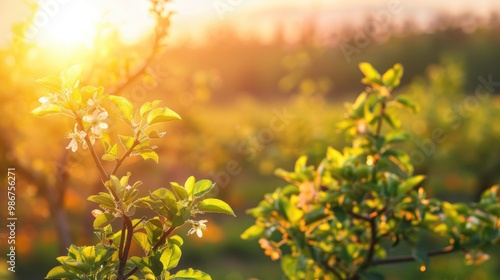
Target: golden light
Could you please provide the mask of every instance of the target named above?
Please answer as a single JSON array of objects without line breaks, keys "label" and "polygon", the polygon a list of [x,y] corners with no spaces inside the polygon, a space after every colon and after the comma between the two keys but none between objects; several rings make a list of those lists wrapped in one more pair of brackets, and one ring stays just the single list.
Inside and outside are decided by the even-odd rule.
[{"label": "golden light", "polygon": [[36,42],[42,45],[56,46],[65,48],[82,46],[89,48],[93,47],[93,40],[98,32],[102,23],[107,23],[117,30],[121,40],[126,43],[135,43],[151,31],[154,25],[154,21],[148,10],[149,6],[149,1],[138,1],[123,3],[117,0],[104,1],[92,0],[86,0],[58,1],[57,0],[45,1],[39,1],[39,7],[32,25],[30,29],[35,35]]},{"label": "golden light", "polygon": [[91,1],[86,2],[80,1],[75,1],[74,3],[60,4],[60,7],[54,6],[51,11],[45,6],[40,6],[37,13],[39,17],[48,17],[46,26],[36,26],[41,24],[35,20],[33,23],[33,29],[39,28],[39,36],[37,36],[38,43],[43,44],[68,46],[77,45],[90,45],[97,31],[99,16],[99,10],[93,6]]}]

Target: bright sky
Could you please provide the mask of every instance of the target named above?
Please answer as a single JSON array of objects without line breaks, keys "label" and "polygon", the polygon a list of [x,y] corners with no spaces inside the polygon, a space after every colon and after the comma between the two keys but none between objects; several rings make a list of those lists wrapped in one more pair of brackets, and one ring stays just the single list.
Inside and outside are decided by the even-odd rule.
[{"label": "bright sky", "polygon": [[[422,17],[428,16],[441,9],[454,13],[465,11],[474,11],[485,15],[494,9],[500,10],[500,0],[421,0],[417,1],[399,0],[264,0],[174,0],[170,6],[177,12],[173,22],[172,35],[176,39],[204,32],[207,28],[219,24],[225,24],[252,33],[260,33],[271,30],[278,22],[293,30],[300,27],[305,19],[314,19],[321,25],[330,25],[343,21],[351,21],[359,16],[386,10],[392,5],[399,7],[401,12],[394,16],[402,17],[406,15]],[[145,0],[39,0],[41,8],[30,31],[28,39],[63,44],[85,43],[95,33],[95,26],[98,21],[105,19],[118,26],[125,41],[135,41],[152,27],[153,21],[148,13],[149,1]],[[0,45],[9,42],[11,24],[26,16],[27,10],[23,1],[0,0]]]}]

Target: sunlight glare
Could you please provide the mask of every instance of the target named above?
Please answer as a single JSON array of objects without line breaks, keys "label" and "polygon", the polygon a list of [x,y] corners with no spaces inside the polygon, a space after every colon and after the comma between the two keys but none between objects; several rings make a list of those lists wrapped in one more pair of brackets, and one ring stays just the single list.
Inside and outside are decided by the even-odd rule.
[{"label": "sunlight glare", "polygon": [[92,40],[96,33],[100,14],[98,9],[92,5],[91,1],[73,1],[64,5],[61,5],[60,10],[49,19],[49,24],[40,29],[40,33],[38,38],[38,42],[43,44],[66,45],[64,46],[75,45],[82,45],[91,46]]}]

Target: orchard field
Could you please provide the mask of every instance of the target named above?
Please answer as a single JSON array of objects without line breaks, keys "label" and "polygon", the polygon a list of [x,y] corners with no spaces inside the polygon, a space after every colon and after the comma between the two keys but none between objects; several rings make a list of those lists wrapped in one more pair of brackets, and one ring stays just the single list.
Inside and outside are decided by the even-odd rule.
[{"label": "orchard field", "polygon": [[[15,168],[16,184],[15,217],[16,273],[8,271],[9,231],[4,225],[0,230],[0,279],[40,279],[58,264],[56,257],[65,256],[70,245],[82,246],[96,244],[93,211],[98,206],[87,198],[103,190],[102,177],[89,150],[64,149],[69,145],[68,131],[73,132],[74,122],[60,114],[38,117],[31,113],[50,92],[35,81],[56,74],[74,65],[81,65],[80,85],[102,86],[105,93],[126,98],[137,108],[145,102],[157,100],[177,113],[183,120],[158,125],[166,135],[153,141],[160,161],[133,156],[120,166],[133,174],[131,180],[145,183],[140,190],[142,197],[159,188],[169,188],[171,182],[183,183],[190,176],[216,182],[210,194],[230,204],[236,216],[207,214],[202,217],[209,221],[201,239],[185,227],[175,230],[184,240],[179,269],[196,268],[210,274],[213,279],[286,279],[281,263],[266,256],[257,240],[242,240],[241,234],[256,221],[247,211],[286,182],[275,175],[275,169],[293,170],[298,158],[306,154],[310,165],[319,165],[329,146],[340,151],[351,142],[338,125],[346,115],[346,109],[368,85],[360,83],[364,75],[357,66],[367,61],[382,73],[397,63],[404,65],[404,74],[394,94],[410,97],[421,108],[414,113],[398,109],[394,110],[411,138],[397,147],[405,150],[414,168],[413,174],[427,176],[421,185],[428,196],[455,203],[476,203],[485,190],[500,182],[500,10],[479,15],[472,12],[427,14],[427,27],[422,27],[415,17],[390,14],[388,18],[377,17],[383,9],[371,10],[359,7],[362,17],[325,27],[312,16],[293,29],[275,23],[266,38],[237,27],[218,17],[222,10],[211,11],[220,24],[216,26],[199,26],[199,37],[173,39],[170,35],[185,24],[166,12],[177,7],[163,1],[143,1],[145,6],[164,5],[167,9],[153,15],[150,29],[132,42],[124,40],[116,24],[100,22],[92,36],[71,44],[38,40],[31,36],[40,8],[35,7],[27,16],[8,23],[7,42],[0,49],[0,110],[2,114],[0,141],[2,182],[7,186],[7,168]],[[463,253],[435,256],[423,270],[418,262],[377,266],[373,270],[390,279],[496,279],[500,273],[499,223],[497,218],[490,248],[483,248],[489,259],[465,259]],[[443,246],[443,241],[422,231],[418,247],[427,252]],[[394,249],[388,244],[387,255],[408,255],[409,247],[403,244]],[[127,127],[118,117],[107,121],[110,133]],[[2,187],[0,201],[2,217],[7,217],[8,197]],[[95,150],[101,154],[109,151],[100,139],[96,141]],[[129,249],[136,255],[142,249],[136,244]],[[69,4],[61,4],[58,14],[64,14]],[[113,169],[112,162],[103,161],[104,169]],[[403,0],[398,8],[412,10]],[[128,174],[122,169],[116,174],[119,178]],[[224,10],[227,17],[234,10]],[[87,33],[73,31],[83,37]],[[111,15],[119,9],[110,9]]]}]

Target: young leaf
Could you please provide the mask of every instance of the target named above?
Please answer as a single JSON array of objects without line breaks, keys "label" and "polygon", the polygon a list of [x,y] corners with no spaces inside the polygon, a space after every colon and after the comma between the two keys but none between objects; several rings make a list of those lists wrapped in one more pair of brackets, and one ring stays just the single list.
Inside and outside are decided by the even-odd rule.
[{"label": "young leaf", "polygon": [[36,80],[37,83],[43,86],[53,92],[59,92],[61,89],[61,79],[58,77],[54,75],[52,75]]},{"label": "young leaf", "polygon": [[375,70],[371,64],[364,62],[359,64],[359,68],[361,71],[365,76],[362,80],[362,83],[369,85],[375,84],[382,85],[383,85],[380,74]]},{"label": "young leaf", "polygon": [[93,227],[96,229],[102,228],[106,226],[112,222],[115,218],[115,216],[109,213],[103,213],[98,216],[95,219],[93,223]]},{"label": "young leaf", "polygon": [[141,157],[145,160],[151,159],[155,161],[157,164],[159,161],[159,155],[154,151],[149,149],[145,149],[140,152]]},{"label": "young leaf", "polygon": [[193,191],[192,196],[196,197],[200,197],[209,192],[215,185],[215,183],[213,183],[209,180],[206,179],[202,180],[201,180],[195,183]]},{"label": "young leaf", "polygon": [[133,106],[131,102],[127,99],[125,97],[114,95],[109,95],[109,99],[116,105],[122,114],[122,117],[130,123],[133,119]]},{"label": "young leaf", "polygon": [[99,204],[105,208],[110,209],[114,209],[116,206],[114,202],[112,196],[107,193],[101,192],[97,195],[93,195],[89,197],[88,196],[88,200]]},{"label": "young leaf", "polygon": [[120,140],[120,141],[124,147],[128,150],[130,150],[134,144],[135,142],[135,138],[133,137],[121,135],[118,135]]},{"label": "young leaf", "polygon": [[66,279],[74,279],[79,278],[67,268],[63,266],[56,266],[49,271],[45,278],[45,279],[50,280],[55,279],[53,280]]},{"label": "young leaf", "polygon": [[382,77],[382,81],[383,81],[386,87],[394,88],[395,87],[399,86],[401,77],[402,77],[403,73],[403,69],[402,65],[398,63],[393,66],[394,67],[390,69],[385,72]]},{"label": "young leaf", "polygon": [[174,120],[181,120],[181,118],[177,113],[170,109],[165,107],[166,108],[159,108],[152,110],[149,114],[147,118],[147,122],[150,126],[157,123],[166,122]]},{"label": "young leaf", "polygon": [[186,189],[178,184],[179,183],[172,182],[170,183],[173,189],[177,195],[180,199],[181,200],[187,199],[189,196],[189,195]]},{"label": "young leaf", "polygon": [[425,178],[425,176],[423,175],[416,175],[418,176],[414,176],[407,179],[403,184],[399,185],[398,190],[398,194],[402,194],[419,185]]},{"label": "young leaf", "polygon": [[252,226],[245,230],[240,236],[243,239],[248,240],[252,239],[256,239],[260,237],[264,234],[265,230],[263,227],[256,225],[252,225]]},{"label": "young leaf", "polygon": [[159,104],[161,101],[159,100],[158,100],[151,102],[147,102],[142,105],[140,109],[140,116],[143,117],[152,110],[156,108]]},{"label": "young leaf", "polygon": [[410,109],[413,113],[416,113],[420,111],[420,107],[414,102],[409,99],[408,97],[403,96],[399,96],[394,100],[404,108]]},{"label": "young leaf", "polygon": [[173,275],[168,279],[177,280],[212,280],[212,278],[207,274],[206,273],[199,270],[195,270],[191,268],[188,268],[190,269],[178,271],[175,275]]},{"label": "young leaf", "polygon": [[74,65],[62,71],[60,77],[61,83],[61,87],[63,88],[72,89],[77,87],[79,82],[79,77],[82,71],[82,66],[80,65]]},{"label": "young leaf", "polygon": [[45,116],[51,114],[60,113],[61,111],[60,105],[52,104],[46,107],[42,107],[42,106],[36,108],[31,111],[32,114],[39,117]]},{"label": "young leaf", "polygon": [[182,254],[181,250],[178,246],[174,244],[170,244],[163,252],[160,258],[160,260],[163,265],[163,269],[165,270],[169,270],[176,267],[178,265],[180,258]]},{"label": "young leaf", "polygon": [[197,206],[199,211],[210,213],[218,213],[227,214],[235,216],[234,212],[229,205],[225,202],[219,199],[213,198],[208,198],[199,202]]},{"label": "young leaf", "polygon": [[189,176],[191,177],[188,177],[184,184],[184,187],[188,194],[192,197],[193,196],[195,181],[195,177],[193,176]]}]

